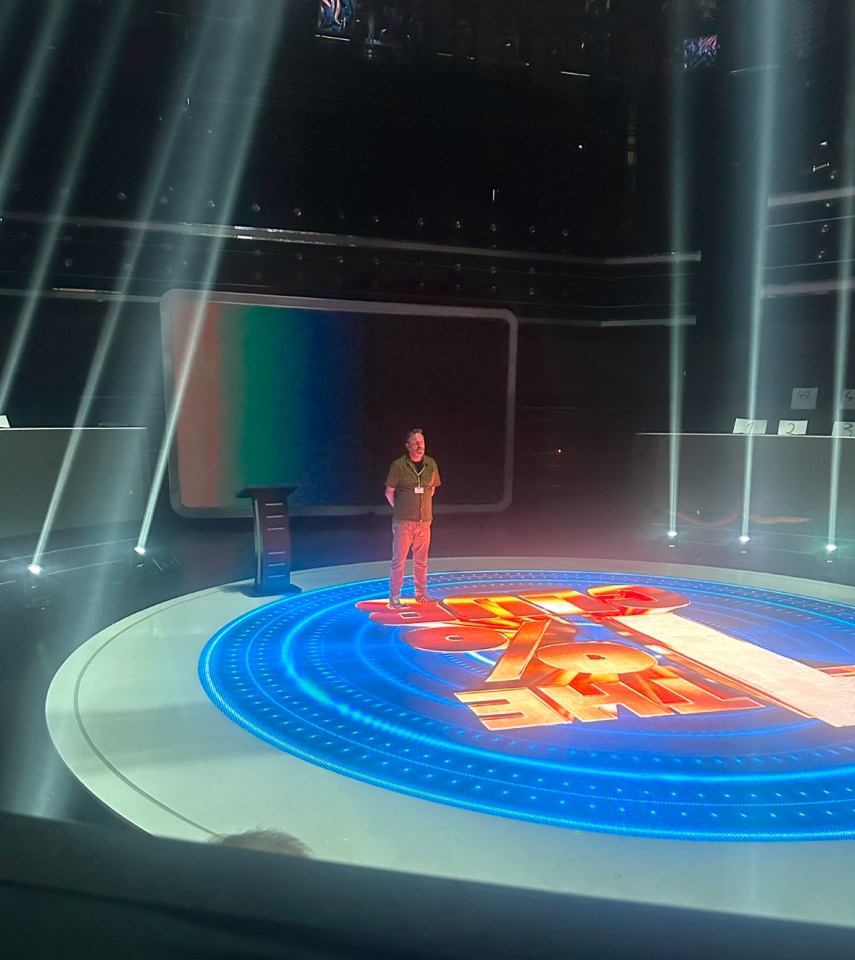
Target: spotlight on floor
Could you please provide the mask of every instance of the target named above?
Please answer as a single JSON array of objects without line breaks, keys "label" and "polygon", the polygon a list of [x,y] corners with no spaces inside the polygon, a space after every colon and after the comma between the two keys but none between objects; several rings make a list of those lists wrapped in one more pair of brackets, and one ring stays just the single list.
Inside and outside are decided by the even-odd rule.
[{"label": "spotlight on floor", "polygon": [[851,547],[848,543],[843,546],[830,542],[816,552],[817,564],[821,571],[820,575],[822,579],[851,584],[855,571]]},{"label": "spotlight on floor", "polygon": [[31,609],[43,609],[54,602],[54,591],[47,575],[39,563],[31,563],[27,567],[23,577],[24,605]]},{"label": "spotlight on floor", "polygon": [[138,545],[134,547],[133,553],[130,559],[129,570],[132,579],[140,581],[153,580],[176,572],[181,567],[179,562],[173,555],[160,551],[153,551]]},{"label": "spotlight on floor", "polygon": [[678,531],[675,529],[669,529],[667,532],[667,546],[669,550],[676,550],[678,546]]}]

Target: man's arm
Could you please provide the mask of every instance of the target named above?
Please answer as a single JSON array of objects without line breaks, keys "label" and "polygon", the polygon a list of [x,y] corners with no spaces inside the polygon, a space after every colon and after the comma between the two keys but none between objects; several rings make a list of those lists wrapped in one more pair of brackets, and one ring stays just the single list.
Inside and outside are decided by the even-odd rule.
[{"label": "man's arm", "polygon": [[385,498],[394,509],[395,503],[395,487],[391,486],[385,486]]}]

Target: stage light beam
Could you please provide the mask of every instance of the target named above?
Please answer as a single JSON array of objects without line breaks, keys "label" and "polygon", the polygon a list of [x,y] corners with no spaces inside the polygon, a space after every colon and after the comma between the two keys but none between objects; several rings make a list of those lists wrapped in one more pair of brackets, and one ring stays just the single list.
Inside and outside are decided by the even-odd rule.
[{"label": "stage light beam", "polygon": [[[154,209],[184,115],[183,106],[189,95],[198,64],[202,59],[204,48],[212,28],[213,19],[207,19],[187,71],[183,72],[170,121],[153,162],[140,208],[142,225],[132,235],[127,262],[128,268],[121,279],[120,293],[126,293],[133,278],[135,268],[144,245],[146,234],[144,225]],[[32,560],[37,563],[44,554],[72,466],[76,458],[81,436],[80,429],[86,422],[94,395],[110,349],[124,304],[120,296],[112,301],[98,340],[74,423],[75,428],[67,445]],[[131,5],[126,0],[117,15],[126,16],[125,8]],[[63,218],[56,218],[56,231],[62,226]],[[125,21],[117,21],[117,26]]]},{"label": "stage light beam", "polygon": [[[676,320],[685,315],[686,282],[682,264],[672,261],[670,266],[669,389],[669,492],[668,513],[669,537],[675,531],[679,500],[679,482],[684,389],[684,327]],[[685,250],[688,231],[689,166],[688,157],[688,131],[687,78],[682,71],[674,68],[671,78],[671,99],[669,123],[669,157],[670,179],[669,214],[669,237],[671,250],[679,252]],[[685,13],[683,5],[675,4],[672,9],[672,31],[678,36],[685,35]]]},{"label": "stage light beam", "polygon": [[[39,102],[38,91],[42,86],[56,48],[68,13],[72,5],[62,0],[53,0],[45,16],[38,43],[29,63],[9,122],[4,124],[5,134],[0,159],[0,214],[7,209],[7,201],[11,185],[24,151],[24,144],[31,127],[38,115],[35,105]],[[30,322],[22,317],[16,326],[0,376],[0,411],[6,410],[11,389],[30,330]]]},{"label": "stage light beam", "polygon": [[[250,31],[245,37],[239,54],[252,71],[252,91],[228,127],[228,137],[224,144],[225,168],[228,172],[221,196],[216,205],[228,218],[234,208],[260,107],[263,88],[268,76],[283,22],[284,5],[277,4],[265,8],[263,31],[260,39]],[[205,319],[208,300],[204,295],[196,304],[185,349],[154,470],[148,498],[137,541],[144,548],[149,536],[159,493],[168,464],[168,460]],[[219,236],[214,238],[208,251],[201,287],[206,294],[212,291],[226,238]]]},{"label": "stage light beam", "polygon": [[[103,105],[108,82],[117,62],[119,53],[129,22],[133,0],[124,0],[115,7],[113,17],[106,28],[104,46],[85,106],[75,126],[71,140],[73,145],[55,196],[54,216],[40,245],[21,315],[18,320],[15,336],[18,346],[13,345],[11,361],[4,373],[3,381],[0,385],[0,409],[4,409],[23,348],[30,331],[42,290],[64,221],[94,132],[99,111]],[[75,421],[63,458],[33,556],[33,563],[37,564],[43,555],[80,441],[80,429],[86,422],[95,385],[100,377],[114,330],[108,321],[106,337],[102,331]]]},{"label": "stage light beam", "polygon": [[[850,189],[841,199],[842,207],[840,222],[840,248],[838,256],[838,285],[835,308],[835,342],[833,386],[834,394],[834,421],[843,420],[843,394],[847,388],[849,340],[850,336],[850,314],[852,303],[852,292],[850,272],[855,246],[855,229],[852,224],[855,213],[855,197]],[[839,436],[832,436],[831,452],[828,527],[827,538],[829,544],[836,544],[837,534],[840,479],[841,445],[844,439]],[[848,61],[849,67],[845,101],[846,123],[844,129],[852,131],[855,120],[855,38],[850,32]],[[844,155],[842,159],[845,185],[852,185],[855,180],[855,148],[850,137],[844,137],[843,144]]]},{"label": "stage light beam", "polygon": [[[751,82],[758,83],[756,116],[746,115],[746,121],[751,129],[745,132],[749,142],[756,137],[757,146],[756,175],[753,186],[754,193],[753,228],[754,243],[751,258],[751,277],[747,385],[747,420],[757,420],[763,310],[763,273],[766,265],[768,212],[773,149],[773,137],[777,103],[778,69],[781,45],[780,36],[782,18],[773,1],[766,0],[755,8],[759,21],[760,52],[762,68],[751,75]],[[743,481],[743,495],[740,542],[746,544],[750,523],[756,436],[750,432],[746,435]]]}]

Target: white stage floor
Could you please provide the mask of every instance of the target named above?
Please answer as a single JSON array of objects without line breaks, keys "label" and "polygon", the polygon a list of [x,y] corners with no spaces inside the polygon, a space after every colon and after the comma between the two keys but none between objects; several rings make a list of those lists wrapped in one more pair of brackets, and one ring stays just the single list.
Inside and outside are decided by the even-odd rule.
[{"label": "white stage floor", "polygon": [[[57,750],[78,779],[114,813],[145,831],[162,836],[200,840],[262,828],[288,832],[324,860],[417,873],[633,901],[855,926],[855,840],[717,841],[599,832],[487,813],[470,805],[439,802],[359,779],[285,751],[240,726],[215,705],[200,681],[199,664],[204,648],[224,626],[271,603],[271,598],[250,598],[235,584],[200,591],[147,609],[109,627],[78,648],[55,675],[46,704],[48,726]],[[734,585],[752,598],[769,591],[855,608],[855,588],[747,572],[660,564],[541,558],[465,558],[432,562],[432,591],[443,574],[482,572],[481,584],[491,571],[592,571],[689,580]],[[292,579],[307,598],[313,591],[385,578],[388,565],[379,562],[296,572]],[[855,637],[843,617],[833,623],[840,664],[855,664]],[[838,755],[853,731],[836,730],[837,740],[811,744],[815,758],[824,750]],[[833,768],[842,796],[855,782],[846,772]],[[855,836],[855,804],[848,824],[843,819],[838,836]],[[549,727],[566,739],[583,724]],[[335,710],[338,676],[329,689],[327,706]],[[654,769],[643,782],[658,790],[661,784]],[[824,812],[839,819],[842,806]]]}]

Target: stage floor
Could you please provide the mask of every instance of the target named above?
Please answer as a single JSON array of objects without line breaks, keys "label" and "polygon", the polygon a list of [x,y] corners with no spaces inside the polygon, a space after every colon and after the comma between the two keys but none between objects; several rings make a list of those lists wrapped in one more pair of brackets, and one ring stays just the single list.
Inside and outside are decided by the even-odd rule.
[{"label": "stage floor", "polygon": [[292,576],[303,592],[283,599],[249,597],[241,583],[212,588],[151,607],[109,627],[76,649],[51,684],[46,707],[51,738],[67,766],[95,796],[125,820],[153,834],[199,840],[264,828],[288,833],[325,860],[561,892],[855,926],[855,692],[855,588],[745,571],[623,561],[496,557],[434,561],[430,589],[442,604],[385,610],[385,562],[305,570]]}]

